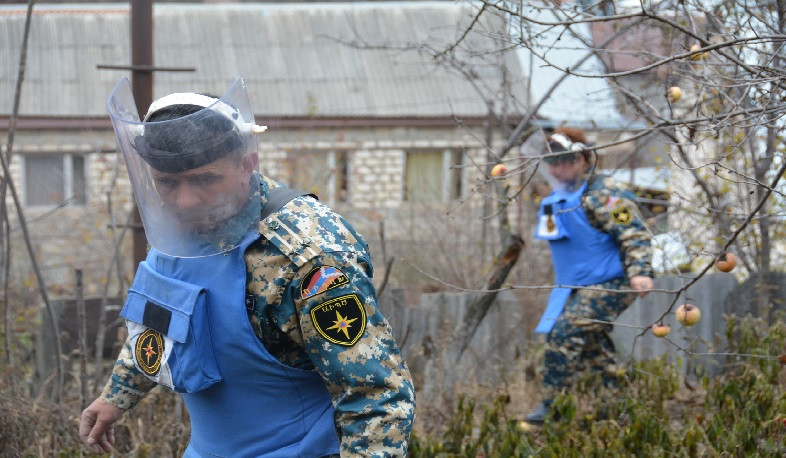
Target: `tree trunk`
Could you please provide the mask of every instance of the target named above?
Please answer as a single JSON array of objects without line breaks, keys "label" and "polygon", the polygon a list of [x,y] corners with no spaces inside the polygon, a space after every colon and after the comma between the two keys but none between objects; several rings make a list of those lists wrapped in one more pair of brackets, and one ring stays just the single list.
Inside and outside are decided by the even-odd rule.
[{"label": "tree trunk", "polygon": [[470,303],[466,313],[458,322],[446,344],[444,349],[435,348],[426,364],[424,375],[425,385],[423,391],[426,398],[430,400],[447,399],[452,399],[456,381],[461,372],[456,368],[476,331],[489,310],[508,275],[516,263],[524,246],[523,238],[515,234],[511,234],[506,242],[505,247],[495,260],[493,269],[486,283],[486,291],[477,295]]}]

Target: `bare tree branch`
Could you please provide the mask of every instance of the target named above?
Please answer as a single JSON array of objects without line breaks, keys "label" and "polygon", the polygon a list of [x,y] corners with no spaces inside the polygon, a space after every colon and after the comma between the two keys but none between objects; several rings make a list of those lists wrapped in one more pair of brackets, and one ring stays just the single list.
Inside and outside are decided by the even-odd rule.
[{"label": "bare tree branch", "polygon": [[0,154],[0,158],[5,179],[0,186],[0,200],[5,204],[5,188],[10,189],[12,195],[26,247],[30,257],[31,264],[35,274],[43,301],[52,325],[53,340],[56,346],[56,362],[57,380],[55,386],[55,399],[58,403],[62,401],[62,393],[64,373],[62,366],[62,346],[56,316],[49,300],[46,285],[41,271],[38,264],[27,227],[23,210],[10,173],[9,162],[12,156],[15,127],[18,116],[19,104],[26,66],[27,46],[31,23],[34,0],[29,0],[28,4],[22,48],[20,54],[20,64],[15,91],[14,102],[9,127],[6,155]]}]

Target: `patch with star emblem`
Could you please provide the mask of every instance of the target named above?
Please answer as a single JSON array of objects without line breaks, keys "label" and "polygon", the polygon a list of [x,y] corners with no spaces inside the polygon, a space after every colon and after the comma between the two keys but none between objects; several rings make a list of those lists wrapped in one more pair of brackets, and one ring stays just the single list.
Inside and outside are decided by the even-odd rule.
[{"label": "patch with star emblem", "polygon": [[331,266],[320,266],[311,270],[302,281],[300,289],[301,299],[306,299],[329,290],[349,283],[348,277],[340,270]]},{"label": "patch with star emblem", "polygon": [[135,348],[135,358],[140,369],[146,374],[152,376],[157,374],[160,370],[162,357],[164,353],[164,341],[161,334],[151,329],[148,329],[141,334],[137,340]]},{"label": "patch with star emblem", "polygon": [[323,338],[333,343],[349,347],[355,344],[363,334],[366,326],[366,313],[363,305],[356,294],[351,294],[328,300],[314,307],[310,313],[314,327]]},{"label": "patch with star emblem", "polygon": [[630,224],[633,220],[633,215],[630,209],[627,205],[623,204],[619,204],[613,208],[610,212],[611,220],[617,224],[624,225]]}]

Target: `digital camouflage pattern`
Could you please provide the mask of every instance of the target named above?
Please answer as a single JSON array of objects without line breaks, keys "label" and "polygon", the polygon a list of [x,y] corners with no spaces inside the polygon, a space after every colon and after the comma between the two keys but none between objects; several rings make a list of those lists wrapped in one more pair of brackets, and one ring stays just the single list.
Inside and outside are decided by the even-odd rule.
[{"label": "digital camouflage pattern", "polygon": [[[261,237],[246,250],[247,288],[249,317],[255,332],[270,353],[284,364],[302,369],[318,371],[325,382],[336,410],[336,428],[341,437],[341,456],[406,456],[409,437],[414,420],[415,396],[410,373],[394,340],[391,328],[377,307],[375,290],[371,279],[373,271],[366,243],[346,221],[327,207],[311,198],[299,197],[260,223]],[[134,367],[130,346],[125,344],[102,396],[108,402],[125,409],[133,407],[155,385]],[[316,295],[303,294],[303,282],[315,278],[315,270],[325,266],[339,272],[349,280],[315,289]],[[266,189],[277,185],[268,179],[263,185],[263,199],[266,200]]]},{"label": "digital camouflage pattern", "polygon": [[[563,311],[556,321],[554,327],[547,336],[544,357],[545,366],[543,377],[544,394],[546,398],[553,398],[561,390],[571,385],[582,371],[589,370],[600,373],[604,384],[611,385],[616,381],[617,364],[614,345],[609,334],[613,328],[611,324],[636,298],[634,293],[619,294],[588,289],[577,289],[572,291]],[[604,289],[629,289],[628,279],[621,278],[593,286]]]},{"label": "digital camouflage pattern", "polygon": [[114,365],[112,374],[102,393],[101,397],[106,401],[111,404],[124,409],[131,409],[152,389],[156,386],[155,382],[148,378],[134,366],[133,351],[129,340],[126,340]]},{"label": "digital camouflage pattern", "polygon": [[590,171],[585,178],[590,180],[582,198],[582,208],[594,229],[611,234],[619,246],[621,259],[628,277],[573,290],[562,313],[547,336],[544,359],[545,367],[543,384],[548,398],[569,385],[573,378],[587,368],[601,373],[604,381],[609,384],[614,382],[616,371],[615,349],[609,333],[613,330],[611,323],[635,300],[636,294],[592,290],[591,288],[630,290],[629,278],[639,275],[654,277],[654,272],[651,266],[651,238],[635,201],[635,195],[631,190],[607,176],[592,176]]},{"label": "digital camouflage pattern", "polygon": [[590,179],[582,199],[582,206],[591,225],[601,231],[611,234],[619,245],[622,262],[627,274],[628,278],[640,275],[654,278],[654,272],[652,266],[651,237],[635,201],[636,196],[628,187],[607,176],[595,176]]},{"label": "digital camouflage pattern", "polygon": [[[377,307],[375,290],[371,279],[373,271],[366,244],[349,224],[327,207],[311,199],[299,197],[261,223],[262,237],[246,251],[246,262],[249,273],[248,290],[254,295],[256,306],[253,316],[262,339],[271,353],[287,364],[304,369],[317,369],[325,381],[336,409],[336,425],[341,437],[342,455],[353,456],[405,456],[408,439],[414,417],[414,390],[409,372],[392,336],[392,331]],[[365,332],[353,343],[349,344],[362,323],[356,318],[344,333],[315,324],[312,312],[326,304],[331,307],[337,300],[347,304],[325,313],[339,313],[345,318],[366,315]],[[304,299],[301,287],[321,265],[334,267],[350,280]],[[364,310],[353,309],[355,303]],[[328,339],[345,342],[340,344]]]}]

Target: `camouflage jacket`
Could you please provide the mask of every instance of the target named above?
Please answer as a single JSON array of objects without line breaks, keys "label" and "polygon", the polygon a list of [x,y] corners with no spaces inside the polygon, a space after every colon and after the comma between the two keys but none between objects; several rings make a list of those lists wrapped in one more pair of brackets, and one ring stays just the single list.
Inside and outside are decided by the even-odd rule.
[{"label": "camouflage jacket", "polygon": [[[291,201],[260,223],[260,238],[245,251],[247,311],[256,334],[271,354],[287,365],[319,372],[332,398],[336,412],[335,425],[340,437],[342,456],[406,456],[409,437],[414,418],[415,398],[411,376],[392,335],[392,330],[377,307],[375,290],[371,279],[373,272],[366,244],[348,223],[327,207],[311,198],[301,197]],[[126,341],[102,395],[107,402],[125,409],[133,408],[155,385],[134,366],[130,345]],[[262,185],[264,203],[267,198],[267,189],[277,184],[266,179]]]},{"label": "camouflage jacket", "polygon": [[652,266],[651,236],[646,226],[635,200],[635,194],[626,186],[605,175],[593,175],[591,171],[587,174],[588,184],[582,198],[582,207],[590,223],[594,228],[612,235],[615,241],[619,244],[621,257],[628,278],[640,275],[654,278],[654,272]]}]

